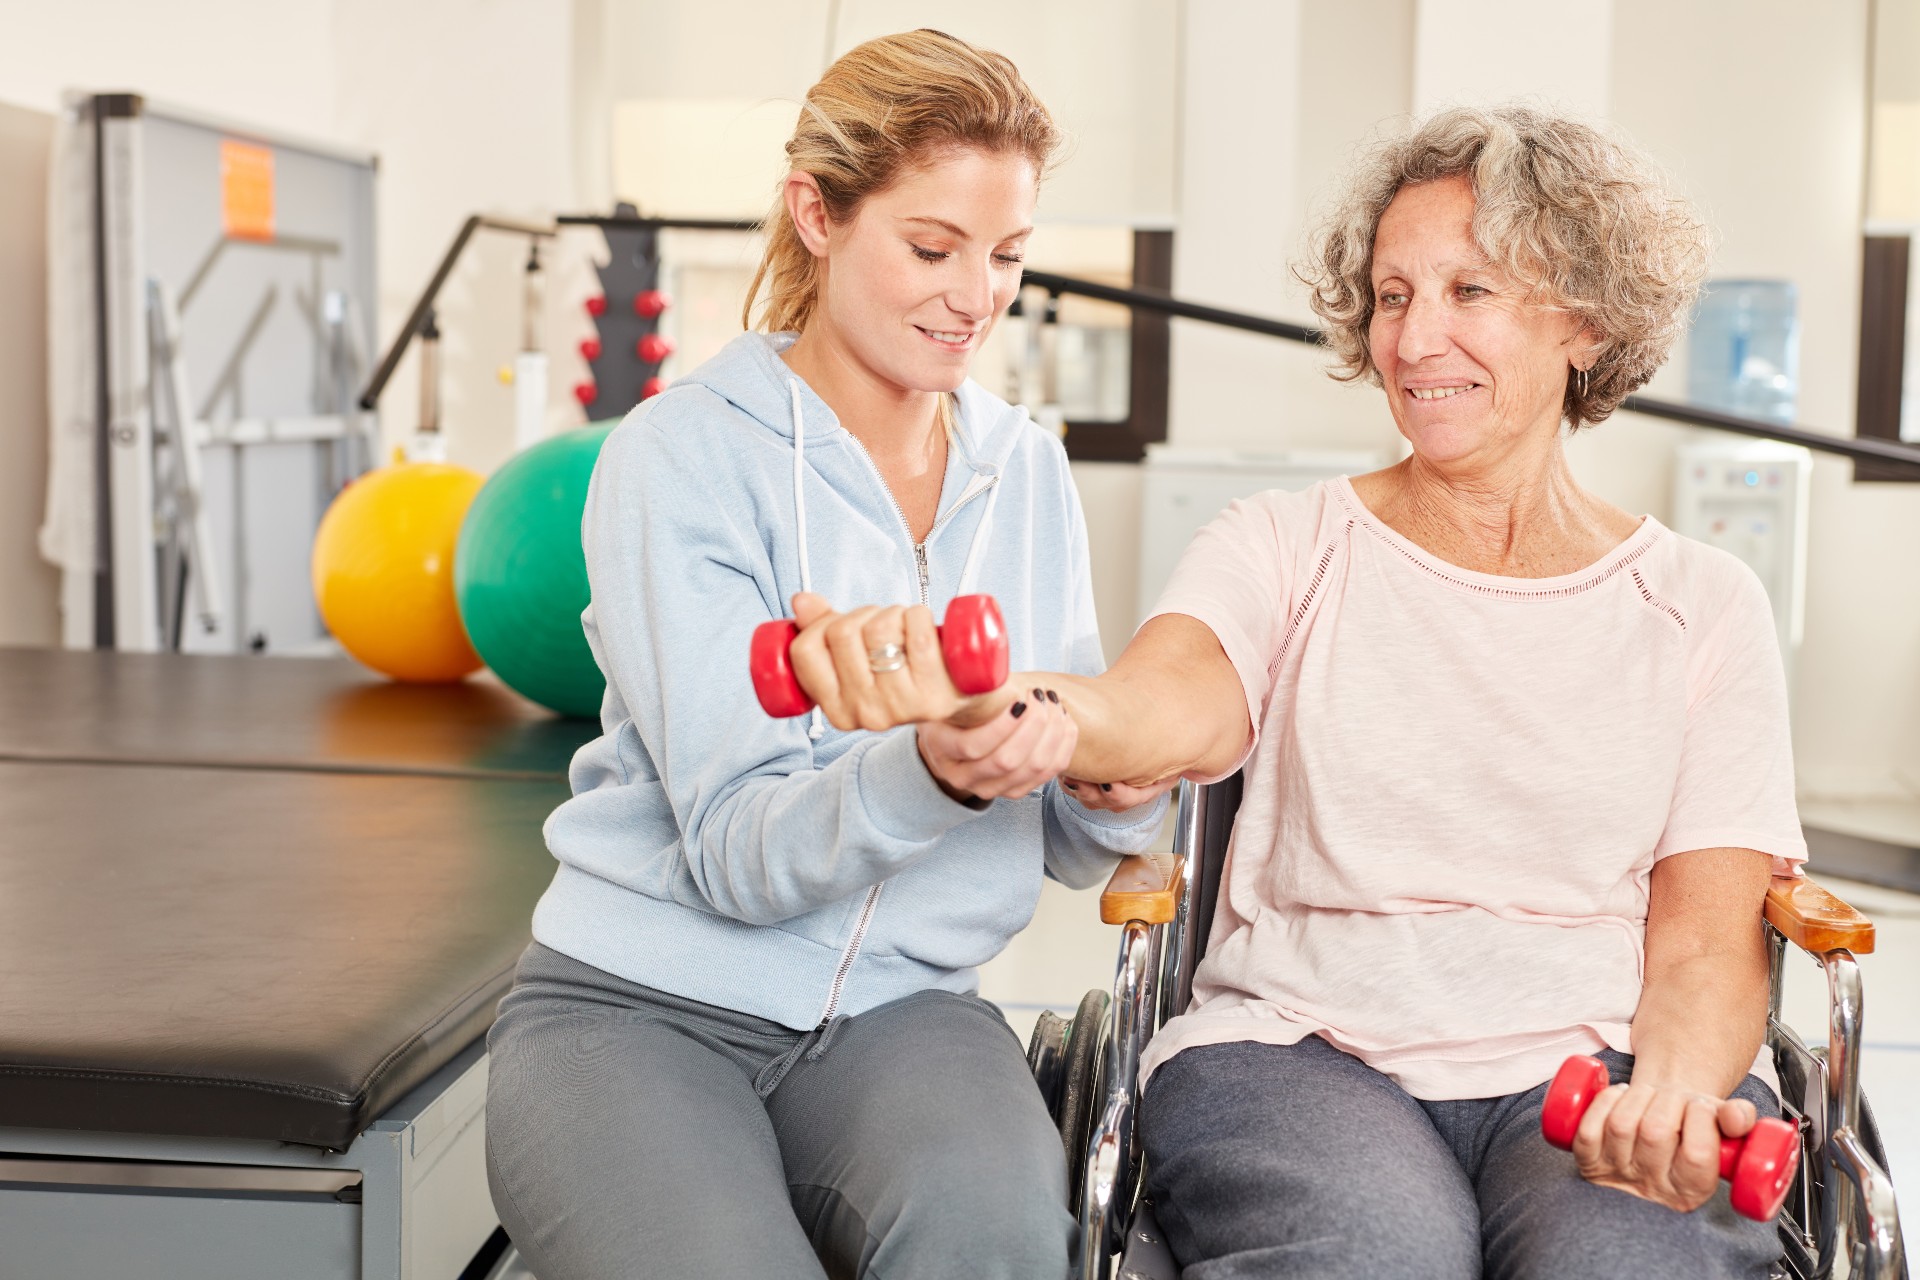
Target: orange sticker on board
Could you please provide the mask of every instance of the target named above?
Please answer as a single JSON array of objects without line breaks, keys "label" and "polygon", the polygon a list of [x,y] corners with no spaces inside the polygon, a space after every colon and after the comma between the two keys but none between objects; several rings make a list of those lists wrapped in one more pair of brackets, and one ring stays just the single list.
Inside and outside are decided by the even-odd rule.
[{"label": "orange sticker on board", "polygon": [[228,237],[245,239],[272,239],[274,235],[274,158],[271,149],[229,140],[221,140],[222,227]]}]

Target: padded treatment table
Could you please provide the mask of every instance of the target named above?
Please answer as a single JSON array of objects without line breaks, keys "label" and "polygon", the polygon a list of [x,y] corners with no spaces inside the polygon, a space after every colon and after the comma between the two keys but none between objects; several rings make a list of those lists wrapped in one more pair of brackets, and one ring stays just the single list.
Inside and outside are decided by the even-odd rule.
[{"label": "padded treatment table", "polygon": [[0,764],[0,1090],[0,1124],[267,1139],[343,1150],[376,1115],[486,1031],[525,940],[533,904],[552,875],[538,828],[564,791],[557,784],[121,765]]},{"label": "padded treatment table", "polygon": [[0,1276],[456,1277],[496,1229],[483,1166],[484,1037],[552,868],[539,827],[566,792],[564,765],[596,725],[555,720],[498,686],[392,687],[341,661],[0,651],[0,1242]]},{"label": "padded treatment table", "polygon": [[595,724],[556,717],[496,683],[478,678],[449,685],[406,685],[389,682],[346,659],[262,658],[0,648],[0,759],[165,763],[328,771],[564,779],[571,753],[598,730]]}]

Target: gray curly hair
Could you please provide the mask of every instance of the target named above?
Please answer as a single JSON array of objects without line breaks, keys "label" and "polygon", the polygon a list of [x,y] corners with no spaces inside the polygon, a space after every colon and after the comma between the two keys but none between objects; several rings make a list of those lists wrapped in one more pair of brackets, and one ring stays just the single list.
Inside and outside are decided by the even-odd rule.
[{"label": "gray curly hair", "polygon": [[1373,246],[1381,216],[1400,188],[1455,176],[1469,178],[1476,200],[1471,232],[1492,265],[1533,290],[1535,301],[1573,313],[1599,340],[1599,352],[1583,388],[1569,376],[1562,415],[1575,428],[1605,420],[1625,397],[1650,380],[1683,330],[1706,273],[1712,242],[1706,226],[1649,159],[1589,124],[1520,104],[1485,109],[1456,108],[1439,111],[1410,132],[1377,145],[1349,178],[1332,211],[1311,238],[1306,260],[1296,269],[1324,326],[1323,339],[1338,359],[1331,376],[1381,384],[1368,339],[1374,311]]}]

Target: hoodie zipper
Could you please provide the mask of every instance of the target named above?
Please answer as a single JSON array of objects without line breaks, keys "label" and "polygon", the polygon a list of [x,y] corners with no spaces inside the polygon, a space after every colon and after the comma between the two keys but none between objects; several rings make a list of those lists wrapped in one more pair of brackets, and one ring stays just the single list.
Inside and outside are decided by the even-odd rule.
[{"label": "hoodie zipper", "polygon": [[846,981],[854,964],[875,911],[884,883],[873,885],[868,892],[856,927],[841,958],[831,985],[828,997],[816,1030],[824,1029],[836,1016]]},{"label": "hoodie zipper", "polygon": [[918,597],[921,604],[930,608],[930,574],[927,549],[927,543],[961,510],[998,483],[998,476],[992,477],[977,487],[970,486],[946,513],[938,517],[922,541],[913,540],[911,524],[890,487],[886,484],[868,449],[849,431],[847,436],[866,459],[899,518],[915,555]]},{"label": "hoodie zipper", "polygon": [[[852,433],[847,436],[864,455],[899,517],[914,550],[919,601],[930,608],[930,572],[926,544],[958,511],[998,482],[997,476],[977,488],[970,487],[946,514],[937,519],[924,540],[913,542],[911,525],[898,501],[873,462],[871,455]],[[872,886],[867,893],[859,919],[839,962],[817,1029],[824,1029],[837,1014],[847,979],[861,949],[884,885],[884,881]]]}]

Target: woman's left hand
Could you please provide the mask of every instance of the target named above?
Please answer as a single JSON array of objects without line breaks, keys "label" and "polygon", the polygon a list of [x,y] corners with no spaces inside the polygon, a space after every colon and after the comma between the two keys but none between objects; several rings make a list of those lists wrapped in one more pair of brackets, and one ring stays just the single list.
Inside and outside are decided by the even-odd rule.
[{"label": "woman's left hand", "polygon": [[1061,778],[1061,784],[1084,809],[1115,812],[1134,808],[1151,802],[1174,787],[1180,780],[1178,774],[1158,782],[1143,786],[1120,783],[1101,784],[1065,777]]},{"label": "woman's left hand", "polygon": [[1710,1200],[1719,1185],[1721,1137],[1741,1137],[1752,1129],[1758,1117],[1753,1104],[1743,1099],[1722,1099],[1678,1087],[1636,1083],[1612,1085],[1598,1094],[1581,1120],[1572,1149],[1582,1177],[1599,1185],[1615,1188],[1682,1212],[1690,1212]]},{"label": "woman's left hand", "polygon": [[969,729],[938,721],[920,722],[916,731],[920,753],[930,772],[951,797],[963,803],[970,799],[1020,798],[1040,789],[1070,762],[1079,731],[1057,696],[1042,688],[1033,688],[1030,700],[1024,697],[1012,703],[996,719]]}]

